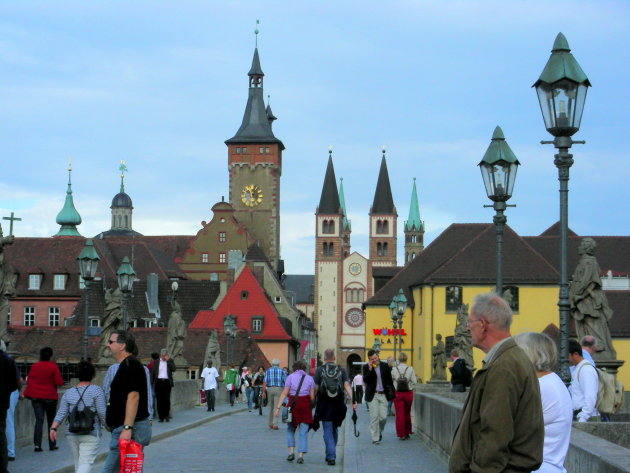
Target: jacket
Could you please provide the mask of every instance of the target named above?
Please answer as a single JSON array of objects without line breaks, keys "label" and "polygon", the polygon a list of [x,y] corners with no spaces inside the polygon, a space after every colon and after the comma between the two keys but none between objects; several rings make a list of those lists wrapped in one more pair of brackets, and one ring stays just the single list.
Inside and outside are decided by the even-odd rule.
[{"label": "jacket", "polygon": [[460,358],[457,358],[449,369],[451,376],[451,385],[465,385],[465,370],[468,370],[464,359]]},{"label": "jacket", "polygon": [[[159,375],[159,368],[161,360],[155,360],[150,372],[151,378],[151,385],[155,388]],[[176,370],[176,366],[173,359],[169,358],[166,363],[167,363],[167,373],[170,384],[174,387],[173,374]]]},{"label": "jacket", "polygon": [[530,472],[539,468],[543,458],[544,425],[539,384],[533,364],[511,338],[500,346],[493,360],[487,365],[479,370],[473,380],[469,395],[464,406],[461,420],[454,436],[449,462],[449,473],[471,472],[484,473],[513,472],[511,471]]},{"label": "jacket", "polygon": [[[371,402],[376,394],[377,375],[374,369],[370,370],[367,363],[363,367],[363,380],[365,388],[365,398],[366,402]],[[387,400],[393,400],[394,396],[394,387],[390,368],[386,362],[380,360],[379,367],[380,365],[381,376],[383,387]]]},{"label": "jacket", "polygon": [[27,376],[27,385],[23,396],[32,399],[58,400],[58,395],[57,388],[63,385],[63,381],[58,367],[56,363],[49,361],[40,361],[32,365]]}]

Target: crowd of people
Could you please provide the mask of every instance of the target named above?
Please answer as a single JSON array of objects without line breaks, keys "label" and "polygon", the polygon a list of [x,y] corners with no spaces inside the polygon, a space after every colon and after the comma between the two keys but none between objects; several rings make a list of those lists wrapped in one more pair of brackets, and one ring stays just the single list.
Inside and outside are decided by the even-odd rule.
[{"label": "crowd of people", "polygon": [[[474,377],[456,350],[451,351],[451,383],[453,392],[464,392],[470,387],[453,441],[449,461],[449,472],[494,471],[561,472],[569,445],[572,422],[585,422],[598,416],[597,408],[598,375],[591,354],[595,352],[597,341],[589,335],[569,343],[569,360],[572,381],[569,390],[556,373],[558,354],[555,342],[543,333],[527,332],[511,337],[512,310],[506,301],[493,292],[475,297],[468,319],[468,326],[473,346],[483,351],[485,355]],[[35,417],[33,441],[35,452],[43,452],[44,417],[48,426],[48,451],[57,450],[58,430],[76,411],[88,409],[94,414],[89,429],[79,432],[71,430],[69,421],[65,425],[65,437],[73,454],[76,473],[90,473],[105,429],[111,433],[103,473],[119,472],[118,439],[133,439],[144,447],[150,443],[154,412],[159,422],[169,422],[174,372],[177,368],[166,349],[152,355],[152,362],[146,367],[137,359],[138,349],[130,331],[112,331],[108,341],[109,352],[115,361],[106,372],[102,386],[92,384],[96,371],[90,361],[80,361],[76,373],[78,384],[66,390],[60,401],[57,392],[63,381],[50,347],[41,348],[39,361],[31,366],[25,384],[12,358],[6,354],[4,342],[0,342],[0,473],[6,472],[8,462],[15,459],[14,409],[19,399],[29,398]],[[245,402],[250,412],[268,406],[268,428],[278,431],[280,418],[286,425],[287,462],[304,463],[308,447],[308,432],[322,427],[326,464],[335,465],[338,430],[346,417],[348,402],[354,410],[365,401],[370,420],[370,438],[373,445],[379,445],[393,403],[395,414],[395,431],[398,439],[407,441],[417,428],[412,408],[414,387],[420,382],[404,351],[399,352],[397,360],[381,361],[379,351],[369,349],[366,362],[351,380],[346,369],[337,364],[334,349],[323,351],[323,364],[310,374],[304,361],[295,361],[290,371],[275,358],[267,370],[260,366],[251,372],[247,366],[230,365],[222,376],[210,359],[200,374],[208,413],[215,410],[219,381],[227,391],[230,405]]]}]

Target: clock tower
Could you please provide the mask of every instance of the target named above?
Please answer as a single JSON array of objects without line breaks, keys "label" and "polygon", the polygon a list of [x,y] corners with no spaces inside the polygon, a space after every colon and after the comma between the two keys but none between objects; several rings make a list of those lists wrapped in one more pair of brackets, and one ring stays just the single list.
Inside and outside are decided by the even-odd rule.
[{"label": "clock tower", "polygon": [[263,93],[263,74],[260,63],[258,50],[256,47],[249,74],[249,93],[242,123],[235,136],[225,141],[228,148],[229,199],[235,210],[235,216],[258,242],[274,269],[278,269],[280,257],[280,180],[282,168],[282,153],[285,145],[273,135],[272,124],[276,118],[273,114],[269,105],[265,107]]}]

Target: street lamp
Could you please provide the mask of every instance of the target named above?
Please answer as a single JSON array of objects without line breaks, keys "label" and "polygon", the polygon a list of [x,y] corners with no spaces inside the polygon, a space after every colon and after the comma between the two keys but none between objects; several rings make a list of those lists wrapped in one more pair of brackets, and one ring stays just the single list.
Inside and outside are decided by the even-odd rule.
[{"label": "street lamp", "polygon": [[118,281],[118,285],[123,294],[123,329],[128,330],[127,322],[128,316],[128,298],[133,289],[136,274],[126,255],[123,259],[121,264],[116,273]]},{"label": "street lamp", "polygon": [[77,258],[81,276],[84,282],[85,290],[84,319],[83,355],[84,360],[88,360],[88,315],[89,293],[90,282],[95,278],[99,261],[100,259],[93,245],[93,241],[91,239],[87,239],[83,248]]},{"label": "street lamp", "polygon": [[496,212],[492,222],[495,224],[496,242],[496,293],[502,297],[503,291],[502,258],[502,250],[504,229],[507,219],[504,212],[507,207],[515,207],[506,203],[510,198],[512,194],[519,162],[507,143],[501,129],[498,125],[494,131],[491,142],[484,156],[479,165],[488,198],[493,201],[493,205],[487,205],[483,207],[492,207]]},{"label": "street lamp", "polygon": [[538,97],[546,129],[554,137],[554,141],[541,141],[541,144],[553,144],[559,151],[554,156],[554,163],[558,169],[558,177],[560,185],[560,275],[559,301],[560,347],[559,353],[560,375],[567,386],[570,381],[570,373],[568,363],[568,330],[570,311],[568,288],[567,253],[568,211],[568,192],[569,170],[573,163],[573,156],[568,151],[574,143],[584,144],[584,141],[574,141],[571,137],[579,130],[588,87],[592,86],[587,77],[571,53],[568,43],[563,34],[559,33],[555,40],[551,55],[539,78],[534,84]]},{"label": "street lamp", "polygon": [[394,331],[394,360],[396,360],[397,345],[400,345],[400,351],[402,351],[402,319],[407,307],[407,300],[401,287],[398,293],[394,296],[390,305],[390,315],[393,323]]}]

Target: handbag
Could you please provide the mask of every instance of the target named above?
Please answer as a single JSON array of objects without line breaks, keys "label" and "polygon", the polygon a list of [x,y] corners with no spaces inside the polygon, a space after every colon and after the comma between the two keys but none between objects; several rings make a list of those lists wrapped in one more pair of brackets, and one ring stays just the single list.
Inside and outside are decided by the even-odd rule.
[{"label": "handbag", "polygon": [[303,382],[306,375],[303,375],[299,383],[296,391],[291,402],[288,406],[282,406],[281,412],[281,418],[283,423],[292,423],[292,409],[296,401]]},{"label": "handbag", "polygon": [[201,389],[199,390],[200,398],[200,403],[201,405],[206,404],[207,400],[206,399],[206,395],[205,390]]}]

